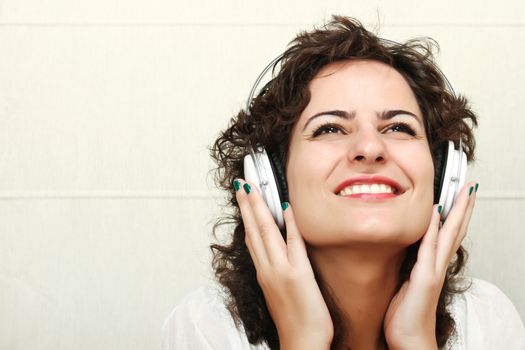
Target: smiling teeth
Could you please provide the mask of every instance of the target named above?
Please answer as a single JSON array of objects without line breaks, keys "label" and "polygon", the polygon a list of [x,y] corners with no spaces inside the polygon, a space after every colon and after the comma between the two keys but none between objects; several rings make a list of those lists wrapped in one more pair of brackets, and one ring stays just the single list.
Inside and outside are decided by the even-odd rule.
[{"label": "smiling teeth", "polygon": [[340,191],[339,195],[344,196],[355,194],[369,193],[370,194],[390,193],[394,193],[394,189],[388,185],[382,184],[370,184],[372,185],[364,184],[360,184],[358,185],[352,185],[347,187]]}]

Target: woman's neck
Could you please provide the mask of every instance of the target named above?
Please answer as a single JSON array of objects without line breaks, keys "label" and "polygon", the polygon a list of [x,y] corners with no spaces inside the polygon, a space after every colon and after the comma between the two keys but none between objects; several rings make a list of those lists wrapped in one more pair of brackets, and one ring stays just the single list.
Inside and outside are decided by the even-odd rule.
[{"label": "woman's neck", "polygon": [[341,314],[342,327],[345,329],[346,343],[353,350],[375,350],[384,348],[382,330],[384,317],[392,298],[397,291],[399,279],[399,272],[405,256],[405,248],[392,249],[392,246],[386,247],[373,246],[363,247],[352,246],[348,247],[309,247],[309,253],[310,259],[318,275],[325,285],[325,290],[329,290],[331,296]]}]

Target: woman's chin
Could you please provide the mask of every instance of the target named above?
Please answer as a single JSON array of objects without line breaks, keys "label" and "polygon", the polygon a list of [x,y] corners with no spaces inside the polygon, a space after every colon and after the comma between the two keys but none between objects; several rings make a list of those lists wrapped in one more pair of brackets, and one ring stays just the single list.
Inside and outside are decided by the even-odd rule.
[{"label": "woman's chin", "polygon": [[416,242],[423,236],[425,230],[412,222],[410,225],[392,225],[392,221],[387,225],[388,221],[377,221],[362,221],[357,224],[355,222],[351,225],[346,226],[334,225],[326,226],[315,231],[309,230],[304,232],[303,236],[308,243],[313,246],[338,246],[342,247],[347,246],[382,246],[386,245],[394,247],[407,247]]}]

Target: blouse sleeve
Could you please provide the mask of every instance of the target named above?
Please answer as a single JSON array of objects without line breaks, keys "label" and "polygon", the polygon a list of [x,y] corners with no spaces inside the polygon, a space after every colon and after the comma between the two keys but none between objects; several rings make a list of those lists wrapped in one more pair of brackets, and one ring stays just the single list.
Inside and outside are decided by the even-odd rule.
[{"label": "blouse sleeve", "polygon": [[171,313],[166,319],[162,328],[162,350],[221,350],[225,349],[238,350],[250,350],[259,348],[250,346],[244,331],[236,327],[230,314],[224,304],[221,292],[218,288],[206,287],[197,290],[186,297]]},{"label": "blouse sleeve", "polygon": [[[494,349],[525,350],[525,329],[519,314],[512,303],[504,293],[495,286],[488,282],[480,280],[474,279],[471,287],[467,294],[468,324],[468,338],[476,337],[483,345],[483,349]],[[470,345],[467,349],[471,349]],[[473,341],[469,343],[472,345]]]}]

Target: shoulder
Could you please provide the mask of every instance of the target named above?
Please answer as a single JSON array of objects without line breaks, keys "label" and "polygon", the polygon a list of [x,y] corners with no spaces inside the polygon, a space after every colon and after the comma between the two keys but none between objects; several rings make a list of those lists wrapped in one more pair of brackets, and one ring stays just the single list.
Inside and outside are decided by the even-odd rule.
[{"label": "shoulder", "polygon": [[463,293],[455,295],[450,308],[455,321],[458,340],[462,345],[457,349],[525,349],[525,330],[521,318],[509,298],[496,286],[486,281],[473,278],[465,278],[464,286],[469,288]]},{"label": "shoulder", "polygon": [[519,325],[522,331],[523,329],[523,323],[516,309],[510,300],[498,287],[491,283],[480,279],[471,278],[471,283],[470,287],[465,293],[465,297],[467,302],[467,306],[478,316],[482,319],[488,320],[491,319],[488,323],[493,326],[499,323],[509,325]]},{"label": "shoulder", "polygon": [[209,286],[200,288],[187,295],[173,310],[166,319],[162,328],[162,350],[211,349],[229,349],[236,350],[265,349],[262,347],[251,347],[241,326],[236,326],[231,315],[226,307],[227,293],[217,286]]},{"label": "shoulder", "polygon": [[211,313],[214,315],[223,314],[223,309],[226,310],[223,292],[216,286],[205,286],[197,289],[185,296],[177,306],[173,309],[164,322],[163,329],[167,327],[170,322],[174,322],[179,320],[190,321],[198,323],[202,322],[202,317],[206,318]]}]

